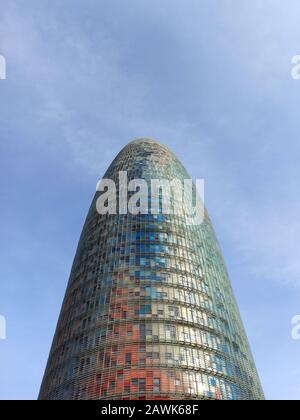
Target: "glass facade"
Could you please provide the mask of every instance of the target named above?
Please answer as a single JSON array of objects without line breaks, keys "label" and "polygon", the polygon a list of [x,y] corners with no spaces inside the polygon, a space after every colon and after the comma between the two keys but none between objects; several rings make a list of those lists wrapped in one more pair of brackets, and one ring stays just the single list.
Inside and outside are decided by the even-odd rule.
[{"label": "glass facade", "polygon": [[[263,393],[216,236],[206,210],[204,221],[200,226],[187,224],[184,208],[177,215],[153,214],[99,215],[96,209],[96,201],[100,193],[96,193],[86,220],[76,254],[41,389],[39,398],[54,400],[145,399],[208,399],[243,400],[264,399]],[[141,139],[128,144],[115,158],[104,177],[118,181],[119,171],[128,171],[128,179],[182,179],[190,178],[181,163],[167,147],[151,140]],[[159,206],[161,197],[151,197],[148,205]]]}]

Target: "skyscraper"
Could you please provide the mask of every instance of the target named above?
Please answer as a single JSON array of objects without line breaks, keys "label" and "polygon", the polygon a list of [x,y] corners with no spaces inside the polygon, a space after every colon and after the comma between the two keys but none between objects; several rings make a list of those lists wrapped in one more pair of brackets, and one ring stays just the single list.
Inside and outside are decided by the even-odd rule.
[{"label": "skyscraper", "polygon": [[[184,206],[175,214],[153,213],[143,214],[99,214],[95,206],[101,192],[97,192],[90,208],[79,243],[40,392],[39,399],[227,399],[231,400],[264,399],[263,393],[218,243],[210,220],[206,210],[203,223],[196,225],[187,223]],[[115,181],[120,196],[118,176],[120,171],[127,171],[128,180],[139,178],[146,180],[149,185],[151,179],[183,180],[190,178],[181,163],[167,147],[153,140],[141,139],[129,143],[115,158],[104,177]],[[155,200],[157,206],[161,205],[161,197],[149,197],[149,207]]]}]

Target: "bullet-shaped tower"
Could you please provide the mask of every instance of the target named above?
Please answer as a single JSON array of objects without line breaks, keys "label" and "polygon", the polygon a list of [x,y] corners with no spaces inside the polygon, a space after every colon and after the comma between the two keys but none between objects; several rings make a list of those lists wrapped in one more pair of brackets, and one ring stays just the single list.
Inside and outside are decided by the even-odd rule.
[{"label": "bullet-shaped tower", "polygon": [[[101,193],[97,192],[90,208],[80,239],[39,396],[42,400],[155,399],[209,399],[242,400],[264,399],[263,393],[217,239],[206,210],[202,224],[188,224],[184,207],[176,213],[142,214],[99,214],[95,205]],[[152,179],[182,180],[190,178],[181,163],[167,147],[153,140],[141,139],[129,143],[115,158],[104,177],[115,181],[119,197],[119,171],[127,171],[128,181],[138,178],[146,180],[148,185]],[[159,205],[159,199],[149,197],[149,207],[156,199]]]}]

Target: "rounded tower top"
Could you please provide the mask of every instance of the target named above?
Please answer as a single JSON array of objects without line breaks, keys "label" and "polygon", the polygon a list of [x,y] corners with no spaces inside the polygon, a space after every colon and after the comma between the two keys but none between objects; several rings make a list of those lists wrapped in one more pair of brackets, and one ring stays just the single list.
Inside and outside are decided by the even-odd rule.
[{"label": "rounded tower top", "polygon": [[165,145],[157,140],[149,138],[145,138],[147,137],[143,138],[139,138],[135,139],[128,143],[128,145],[132,144],[145,143],[153,143],[158,145],[162,145],[165,146]]},{"label": "rounded tower top", "polygon": [[121,154],[122,156],[125,151],[126,154],[128,150],[132,149],[139,152],[144,148],[152,150],[152,154],[153,153],[157,155],[168,155],[174,159],[178,161],[180,160],[177,157],[167,145],[157,140],[145,137],[146,138],[138,138],[133,140],[124,146],[116,157],[117,159]]}]

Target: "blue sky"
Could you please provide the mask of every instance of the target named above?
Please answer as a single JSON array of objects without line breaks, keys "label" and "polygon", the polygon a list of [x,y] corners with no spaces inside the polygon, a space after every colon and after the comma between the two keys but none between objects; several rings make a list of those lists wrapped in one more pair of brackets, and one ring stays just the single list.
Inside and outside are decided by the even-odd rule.
[{"label": "blue sky", "polygon": [[151,0],[85,0],[2,0],[0,14],[0,54],[6,57],[8,80],[0,80],[0,312],[7,320],[7,341],[0,341],[0,399],[33,399],[37,396],[81,228],[97,182],[120,148],[134,138],[151,137],[166,143],[178,156],[194,178],[206,178],[206,203],[218,234],[267,398],[300,399],[300,342],[291,339],[291,318],[300,312],[300,261],[299,254],[300,220],[299,178],[300,128],[299,112],[300,82],[291,79],[291,58],[300,53],[299,0]]}]

